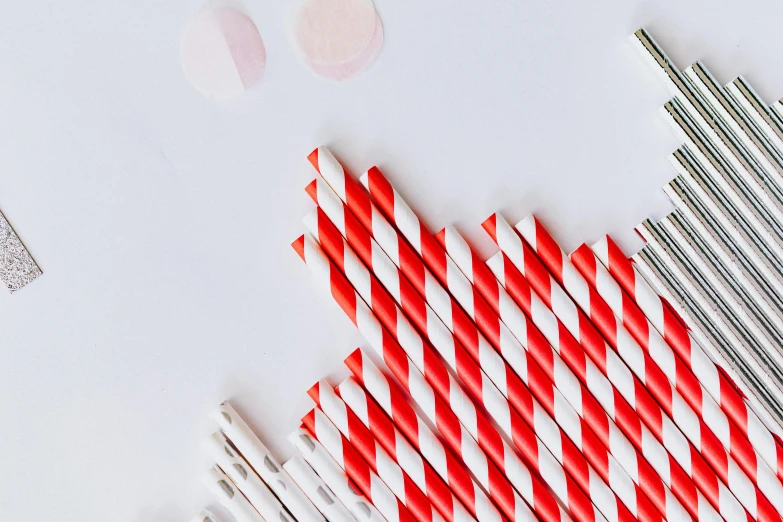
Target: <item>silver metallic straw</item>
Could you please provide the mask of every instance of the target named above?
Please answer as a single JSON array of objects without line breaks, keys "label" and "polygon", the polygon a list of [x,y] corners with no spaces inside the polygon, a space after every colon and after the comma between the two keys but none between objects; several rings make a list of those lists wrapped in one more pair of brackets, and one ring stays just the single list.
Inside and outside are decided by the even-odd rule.
[{"label": "silver metallic straw", "polygon": [[698,197],[679,176],[673,180],[664,187],[664,191],[677,208],[682,216],[694,230],[697,235],[713,250],[723,263],[730,267],[734,266],[750,279],[756,289],[764,294],[779,311],[783,309],[783,284],[769,272],[764,264],[750,259],[734,239],[729,231],[716,221]]},{"label": "silver metallic straw", "polygon": [[736,352],[732,346],[743,348],[743,343],[712,307],[705,306],[701,295],[685,278],[676,276],[669,268],[670,266],[679,272],[678,267],[664,263],[650,247],[646,246],[632,257],[638,271],[656,291],[668,301],[688,324],[693,334],[703,347],[717,349],[719,353],[709,352],[741,389],[761,418],[773,432],[780,432],[783,428],[783,393],[752,357],[747,359]]},{"label": "silver metallic straw", "polygon": [[742,77],[739,77],[725,86],[725,92],[737,106],[741,108],[757,129],[760,135],[764,137],[775,152],[778,158],[783,159],[783,131],[775,117],[765,106],[764,102]]},{"label": "silver metallic straw", "polygon": [[724,293],[726,301],[744,305],[749,318],[754,324],[776,346],[783,364],[783,321],[776,307],[770,304],[760,287],[732,261],[728,265],[723,261],[723,257],[704,240],[683,217],[680,210],[676,210],[654,225],[666,233],[682,251],[686,255],[693,259],[694,263],[702,270],[702,274]]},{"label": "silver metallic straw", "polygon": [[770,176],[748,153],[739,143],[725,124],[711,109],[682,76],[648,33],[641,28],[632,35],[631,42],[646,62],[664,78],[664,84],[690,118],[686,120],[700,138],[695,141],[708,150],[702,151],[716,172],[709,173],[718,177],[720,171],[736,185],[737,189],[743,191],[750,202],[765,210],[779,222],[783,222],[783,194],[774,190],[775,186],[770,186],[769,181]]},{"label": "silver metallic straw", "polygon": [[755,162],[760,166],[772,191],[776,192],[776,196],[780,201],[781,191],[783,160],[775,149],[747,113],[714,78],[700,62],[696,62],[691,66],[685,69],[684,74],[688,82],[701,97],[722,120],[731,132],[730,136],[737,141],[737,146],[747,151]]},{"label": "silver metallic straw", "polygon": [[768,212],[766,208],[758,202],[754,195],[748,190],[743,180],[729,175],[730,168],[716,168],[716,162],[721,162],[692,121],[676,98],[662,106],[661,112],[665,119],[672,127],[678,136],[685,144],[692,155],[709,177],[720,189],[722,193],[744,217],[764,242],[773,246],[779,251],[783,252],[783,221],[778,220]]},{"label": "silver metallic straw", "polygon": [[647,242],[649,248],[655,252],[661,260],[674,271],[678,268],[681,282],[693,284],[704,296],[701,305],[714,310],[732,326],[736,334],[745,342],[731,346],[745,358],[755,360],[759,368],[775,380],[777,388],[783,388],[783,368],[780,364],[781,357],[777,350],[752,320],[748,316],[748,312],[741,304],[727,302],[727,293],[723,292],[721,285],[716,285],[714,280],[706,275],[707,270],[702,265],[697,256],[688,257],[664,230],[647,220],[636,228]]},{"label": "silver metallic straw", "polygon": [[745,255],[756,262],[760,273],[767,274],[770,279],[780,280],[783,276],[783,249],[774,243],[765,241],[748,222],[745,215],[736,208],[717,185],[707,174],[690,152],[689,147],[683,146],[670,156],[670,161],[680,175],[682,181],[709,211],[711,216],[730,234]]}]

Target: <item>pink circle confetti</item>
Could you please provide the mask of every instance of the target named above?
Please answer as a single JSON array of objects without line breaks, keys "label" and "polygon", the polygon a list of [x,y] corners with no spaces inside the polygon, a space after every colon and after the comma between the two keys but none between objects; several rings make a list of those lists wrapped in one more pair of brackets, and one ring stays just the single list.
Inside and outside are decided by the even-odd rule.
[{"label": "pink circle confetti", "polygon": [[306,64],[318,75],[335,80],[344,80],[356,75],[368,67],[378,55],[383,43],[383,27],[371,0],[310,0],[299,11],[295,28],[295,37]]},{"label": "pink circle confetti", "polygon": [[266,53],[262,39],[253,21],[243,13],[231,7],[221,7],[213,9],[206,9],[192,19],[184,34],[181,47],[181,64],[186,77],[196,89],[206,96],[222,99],[239,95],[256,83],[262,76],[266,61]]}]

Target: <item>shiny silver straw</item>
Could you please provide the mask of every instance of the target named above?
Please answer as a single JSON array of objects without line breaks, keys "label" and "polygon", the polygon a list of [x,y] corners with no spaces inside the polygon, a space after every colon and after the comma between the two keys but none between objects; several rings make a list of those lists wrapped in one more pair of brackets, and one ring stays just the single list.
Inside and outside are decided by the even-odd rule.
[{"label": "shiny silver straw", "polygon": [[733,347],[742,347],[743,343],[714,309],[701,302],[702,297],[691,284],[681,284],[686,278],[675,276],[651,248],[645,247],[632,257],[638,271],[656,291],[668,301],[688,324],[695,338],[733,379],[753,406],[754,410],[773,432],[783,431],[783,391],[777,387],[771,378],[752,357],[746,358],[737,353]]},{"label": "shiny silver straw", "polygon": [[757,128],[760,135],[764,136],[775,153],[783,162],[783,129],[772,112],[766,108],[764,103],[743,77],[739,77],[725,86],[725,91],[735,104],[740,107]]}]

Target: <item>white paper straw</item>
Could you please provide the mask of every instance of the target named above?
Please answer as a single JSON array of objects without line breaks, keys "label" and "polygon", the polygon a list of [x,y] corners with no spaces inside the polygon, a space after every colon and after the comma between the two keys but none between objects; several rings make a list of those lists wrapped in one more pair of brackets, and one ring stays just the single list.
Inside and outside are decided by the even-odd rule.
[{"label": "white paper straw", "polygon": [[285,463],[283,467],[326,518],[330,522],[356,522],[356,520],[323,480],[312,468],[301,455],[297,454]]},{"label": "white paper straw", "polygon": [[241,417],[228,402],[223,402],[211,415],[225,435],[239,451],[245,459],[269,487],[298,522],[325,522],[324,517],[316,508]]},{"label": "white paper straw", "polygon": [[233,445],[228,441],[222,432],[216,432],[204,441],[204,447],[210,456],[239,489],[255,508],[265,519],[270,521],[293,522],[293,519],[282,504]]},{"label": "white paper straw", "polygon": [[204,508],[196,516],[191,519],[191,522],[222,522],[217,516],[208,509]]},{"label": "white paper straw", "polygon": [[203,477],[204,483],[217,498],[221,505],[235,518],[236,522],[264,522],[264,520],[225,474],[219,468],[213,467],[208,470]]},{"label": "white paper straw", "polygon": [[387,522],[385,518],[371,502],[360,492],[356,488],[340,466],[322,445],[303,428],[298,428],[289,435],[288,439],[312,468],[329,487],[336,496],[349,510],[358,522]]}]

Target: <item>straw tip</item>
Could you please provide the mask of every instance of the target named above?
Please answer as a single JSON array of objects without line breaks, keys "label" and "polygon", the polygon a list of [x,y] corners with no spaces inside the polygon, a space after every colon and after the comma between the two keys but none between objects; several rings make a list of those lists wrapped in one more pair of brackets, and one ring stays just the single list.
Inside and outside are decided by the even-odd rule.
[{"label": "straw tip", "polygon": [[301,258],[304,260],[305,258],[304,248],[305,244],[305,237],[306,236],[302,235],[294,241],[291,245]]},{"label": "straw tip", "polygon": [[320,405],[320,381],[318,381],[308,389],[307,393],[310,397],[316,404]]},{"label": "straw tip", "polygon": [[318,201],[318,196],[317,198],[318,190],[317,191],[318,179],[313,179],[305,188],[306,193],[310,196],[313,201],[317,203]]},{"label": "straw tip", "polygon": [[315,408],[309,411],[306,415],[301,418],[302,425],[308,428],[312,428],[315,424],[315,416],[316,412]]},{"label": "straw tip", "polygon": [[496,232],[497,224],[497,213],[494,213],[482,222],[482,227],[495,241],[497,238]]},{"label": "straw tip", "polygon": [[344,359],[344,363],[351,371],[354,375],[361,376],[361,371],[362,365],[361,363],[363,354],[361,348],[356,348],[351,354]]},{"label": "straw tip", "polygon": [[308,160],[315,169],[320,172],[319,168],[319,164],[318,160],[320,147],[314,149],[307,157]]},{"label": "straw tip", "polygon": [[446,244],[445,243],[446,235],[446,231],[448,227],[445,227],[435,234],[435,236],[436,240],[442,245]]}]

